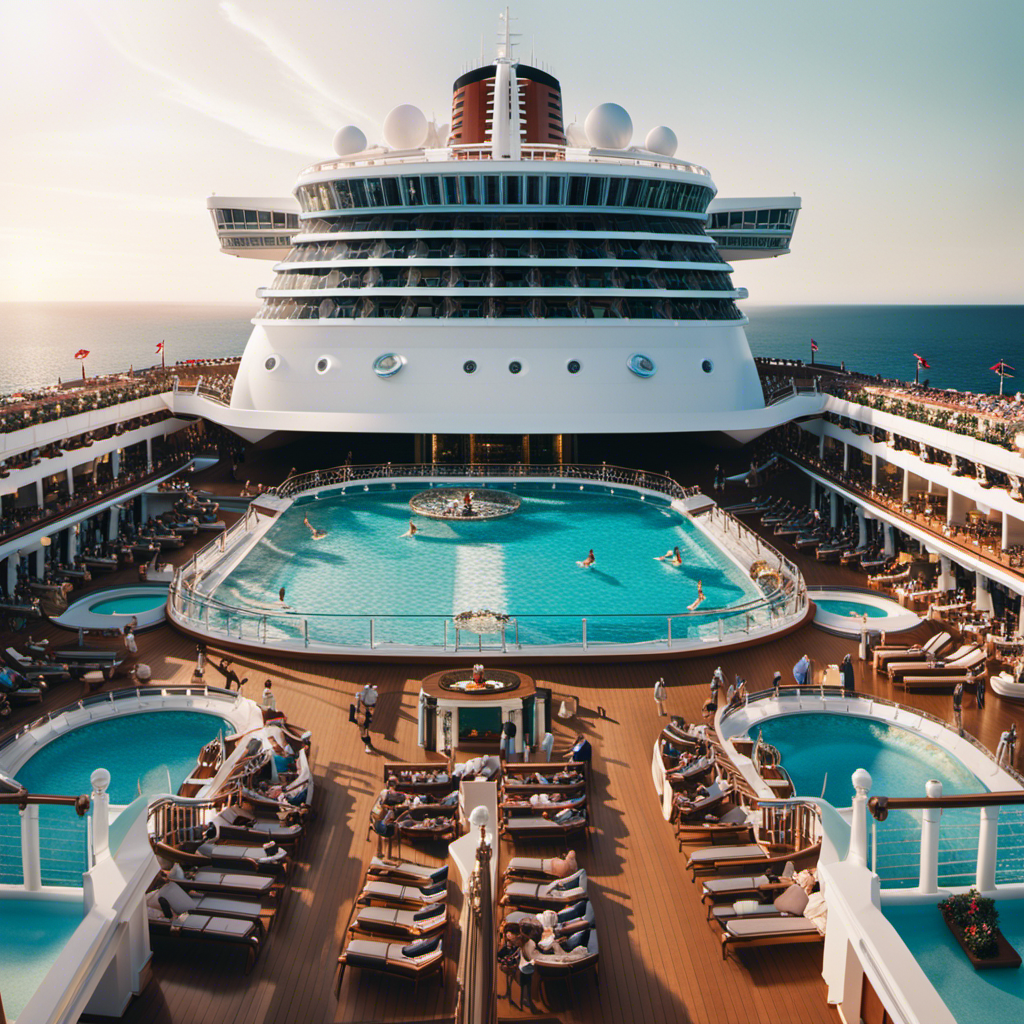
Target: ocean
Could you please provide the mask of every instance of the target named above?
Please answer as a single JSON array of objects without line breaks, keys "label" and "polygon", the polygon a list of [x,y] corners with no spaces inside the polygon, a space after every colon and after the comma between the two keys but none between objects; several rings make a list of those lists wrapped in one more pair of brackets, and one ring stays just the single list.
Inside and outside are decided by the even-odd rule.
[{"label": "ocean", "polygon": [[[916,353],[924,357],[932,368],[921,373],[932,385],[978,392],[998,392],[999,379],[989,368],[1002,358],[1024,374],[1024,306],[744,306],[750,321],[747,332],[753,354],[809,360],[811,338],[818,343],[817,361],[890,377],[913,380]],[[0,303],[0,394],[50,383],[82,374],[74,353],[83,347],[91,353],[85,362],[87,374],[98,374],[157,364],[156,343],[165,341],[168,364],[180,359],[237,355],[242,353],[258,303],[237,306],[133,303]],[[1006,380],[1007,391],[1016,391],[1015,380]]]}]

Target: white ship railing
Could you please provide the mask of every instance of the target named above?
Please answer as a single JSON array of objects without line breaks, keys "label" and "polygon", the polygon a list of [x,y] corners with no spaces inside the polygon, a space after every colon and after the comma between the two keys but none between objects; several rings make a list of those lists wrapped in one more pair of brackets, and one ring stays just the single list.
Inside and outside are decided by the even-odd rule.
[{"label": "white ship railing", "polygon": [[[768,635],[797,621],[807,611],[807,589],[797,566],[735,517],[712,505],[708,515],[696,514],[698,527],[726,549],[741,568],[762,560],[780,572],[781,584],[769,593],[735,605],[666,614],[510,614],[495,633],[482,635],[457,628],[452,615],[428,614],[415,615],[308,613],[287,609],[243,607],[216,599],[207,577],[244,557],[246,543],[255,542],[270,525],[255,500],[245,515],[176,570],[169,591],[168,611],[173,622],[213,640],[298,649],[410,652],[421,653],[469,651],[511,653],[526,650],[589,651],[635,653],[741,642]],[[272,502],[347,488],[357,483],[412,481],[497,481],[530,478],[550,482],[587,480],[608,488],[622,486],[665,496],[680,504],[700,493],[696,487],[684,487],[667,475],[606,465],[582,466],[382,464],[363,466],[347,466],[295,475],[265,495]]]}]

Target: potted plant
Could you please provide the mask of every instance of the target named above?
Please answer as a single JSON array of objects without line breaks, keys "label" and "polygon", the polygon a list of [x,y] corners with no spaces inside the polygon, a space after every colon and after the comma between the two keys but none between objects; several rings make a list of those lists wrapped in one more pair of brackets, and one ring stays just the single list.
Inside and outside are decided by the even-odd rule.
[{"label": "potted plant", "polygon": [[981,896],[975,888],[971,888],[967,893],[950,896],[938,905],[945,922],[976,970],[1000,967],[1021,967],[1021,958],[998,929],[998,914],[993,899]]}]

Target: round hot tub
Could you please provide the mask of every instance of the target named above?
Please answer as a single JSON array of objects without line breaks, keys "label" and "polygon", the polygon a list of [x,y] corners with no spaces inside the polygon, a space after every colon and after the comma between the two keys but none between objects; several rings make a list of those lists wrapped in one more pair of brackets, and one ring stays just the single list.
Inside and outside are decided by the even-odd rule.
[{"label": "round hot tub", "polygon": [[58,625],[71,629],[120,629],[135,617],[138,629],[142,629],[162,623],[165,619],[168,590],[168,584],[138,584],[113,587],[91,592],[77,599],[58,617],[52,620]]},{"label": "round hot tub", "polygon": [[919,615],[880,593],[850,588],[808,588],[808,592],[815,605],[816,610],[814,622],[819,627],[838,634],[859,636],[863,624],[871,631],[897,632],[915,627],[921,620]]}]

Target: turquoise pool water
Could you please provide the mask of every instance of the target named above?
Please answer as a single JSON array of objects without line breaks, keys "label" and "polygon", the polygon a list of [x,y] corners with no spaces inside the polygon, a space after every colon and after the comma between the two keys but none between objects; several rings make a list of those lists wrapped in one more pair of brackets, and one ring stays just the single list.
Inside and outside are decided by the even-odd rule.
[{"label": "turquoise pool water", "polygon": [[0,991],[6,1016],[12,1020],[16,1019],[39,986],[83,918],[82,903],[61,903],[44,900],[0,899]]},{"label": "turquoise pool water", "polygon": [[816,606],[827,613],[843,617],[867,615],[868,618],[885,618],[889,615],[884,609],[871,604],[851,600],[815,599]]},{"label": "turquoise pool water", "polygon": [[[959,1024],[993,1024],[997,1022],[1020,1021],[1024,1015],[1024,969],[996,969],[975,971],[943,921],[936,905],[919,906],[883,906],[883,912],[913,954]],[[1018,952],[1024,950],[1024,901],[999,900],[999,928]]]},{"label": "turquoise pool water", "polygon": [[[368,641],[368,617],[374,617],[377,643],[442,643],[444,619],[462,611],[486,608],[517,617],[521,644],[580,642],[582,617],[588,617],[588,641],[634,643],[666,636],[666,615],[682,612],[695,599],[697,580],[702,582],[708,610],[756,599],[760,594],[741,570],[665,500],[563,485],[515,484],[523,503],[516,514],[496,521],[468,523],[415,517],[417,536],[404,537],[410,521],[409,498],[423,487],[385,487],[317,500],[303,498],[280,516],[262,540],[214,593],[219,602],[273,616],[272,628],[299,636],[306,617],[311,641],[365,645]],[[717,629],[717,614],[687,624],[673,622],[673,635]],[[679,568],[655,559],[678,545],[684,562]],[[314,542],[303,520],[307,515],[312,526],[327,533],[324,539]],[[589,570],[576,565],[593,548],[597,562]],[[282,613],[277,590],[286,588],[287,615]],[[211,608],[211,625],[219,615]]]},{"label": "turquoise pool water", "polygon": [[[983,792],[988,790],[959,760],[932,741],[904,728],[856,716],[830,713],[799,713],[770,719],[751,732],[778,748],[799,795],[818,797],[822,795],[836,807],[849,807],[853,793],[851,774],[858,768],[865,768],[872,776],[872,795],[923,796],[926,781],[934,778],[942,782],[944,795]],[[884,823],[877,823],[878,873],[886,887],[908,887],[917,884],[919,858],[920,812],[892,811]],[[945,811],[940,832],[940,881],[945,884],[970,884],[975,866],[978,841],[979,816],[976,810]],[[1018,811],[1004,808],[1000,815],[998,882],[1024,878],[1024,816]]]},{"label": "turquoise pool water", "polygon": [[104,599],[89,605],[88,610],[95,614],[118,615],[130,615],[148,611],[161,607],[167,602],[167,592],[149,590],[133,594],[124,594]]},{"label": "turquoise pool water", "polygon": [[[175,792],[194,766],[199,750],[223,729],[229,734],[234,728],[219,716],[187,711],[161,711],[127,715],[85,725],[46,744],[17,771],[16,777],[30,792],[71,795],[91,792],[90,773],[100,766],[111,772],[110,797],[112,804],[127,805],[137,797],[140,787],[143,793],[167,792],[169,775],[171,792]],[[81,885],[81,875],[85,867],[85,820],[66,807],[40,807],[40,834],[43,851],[43,883],[56,885]],[[16,808],[0,806],[0,883],[21,883],[20,830]]]}]

